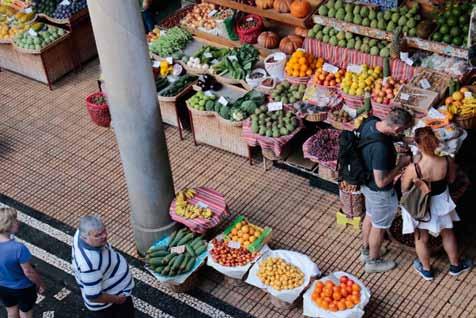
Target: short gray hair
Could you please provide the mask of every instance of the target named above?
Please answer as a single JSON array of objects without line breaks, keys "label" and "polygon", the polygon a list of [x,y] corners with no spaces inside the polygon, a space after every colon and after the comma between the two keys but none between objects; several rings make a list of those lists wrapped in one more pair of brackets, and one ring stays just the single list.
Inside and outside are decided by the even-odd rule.
[{"label": "short gray hair", "polygon": [[14,209],[10,207],[6,206],[1,206],[0,209],[0,234],[4,234],[9,232],[11,229],[14,223],[17,218],[17,211]]},{"label": "short gray hair", "polygon": [[79,225],[79,235],[84,238],[88,236],[90,231],[96,231],[101,230],[104,228],[104,224],[99,216],[90,215],[88,216],[84,216],[80,218]]},{"label": "short gray hair", "polygon": [[386,116],[385,120],[388,125],[392,126],[405,127],[409,127],[413,122],[413,118],[411,114],[407,110],[400,108],[395,108],[391,110],[391,112]]}]

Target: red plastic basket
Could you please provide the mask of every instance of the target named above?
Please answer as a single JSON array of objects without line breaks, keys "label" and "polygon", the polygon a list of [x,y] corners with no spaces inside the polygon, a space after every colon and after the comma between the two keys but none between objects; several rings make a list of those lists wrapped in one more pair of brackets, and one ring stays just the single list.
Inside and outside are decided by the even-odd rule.
[{"label": "red plastic basket", "polygon": [[[237,22],[236,27],[236,31],[240,39],[240,42],[243,43],[253,44],[257,43],[257,39],[262,30],[263,30],[264,26],[263,18],[257,15],[254,15],[250,14],[252,15],[247,15],[242,18]],[[255,27],[250,29],[245,29],[241,28],[241,25],[249,19],[252,19],[257,22]]]},{"label": "red plastic basket", "polygon": [[86,101],[87,109],[92,121],[99,126],[104,127],[110,127],[111,118],[109,110],[107,103],[103,104],[96,104],[92,101],[94,97],[98,97],[105,96],[102,92],[96,92],[86,97]]}]

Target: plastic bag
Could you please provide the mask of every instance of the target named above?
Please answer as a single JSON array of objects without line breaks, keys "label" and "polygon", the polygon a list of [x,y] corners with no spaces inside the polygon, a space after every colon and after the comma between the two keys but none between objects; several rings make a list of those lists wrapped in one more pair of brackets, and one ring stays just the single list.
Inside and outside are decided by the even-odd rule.
[{"label": "plastic bag", "polygon": [[[317,265],[307,256],[300,253],[286,250],[269,250],[254,264],[250,271],[246,282],[251,285],[255,286],[266,291],[277,298],[288,303],[292,303],[300,296],[302,292],[309,284],[312,277],[318,276],[321,274]],[[304,274],[304,283],[297,288],[279,291],[276,290],[270,286],[266,285],[258,278],[257,274],[259,270],[259,264],[269,257],[277,257],[281,258],[285,261],[298,267]]]},{"label": "plastic bag", "polygon": [[[308,317],[331,318],[361,318],[365,313],[363,309],[368,304],[371,295],[369,290],[358,278],[350,274],[343,272],[336,272],[320,279],[312,284],[311,288],[307,290],[303,297],[303,315]],[[343,311],[333,312],[320,308],[312,301],[311,296],[317,282],[320,281],[332,280],[334,283],[338,283],[341,276],[346,276],[351,279],[361,287],[361,302],[357,305],[350,309],[344,310]]]},{"label": "plastic bag", "polygon": [[229,39],[233,41],[237,41],[240,39],[239,38],[235,31],[235,22],[237,18],[237,13],[235,10],[235,12],[232,16],[225,19],[223,23],[224,23],[228,36]]}]

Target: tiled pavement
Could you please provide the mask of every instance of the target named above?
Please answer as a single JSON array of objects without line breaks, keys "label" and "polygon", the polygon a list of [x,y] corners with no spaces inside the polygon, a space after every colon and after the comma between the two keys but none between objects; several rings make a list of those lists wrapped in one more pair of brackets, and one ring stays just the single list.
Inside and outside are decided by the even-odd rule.
[{"label": "tiled pavement", "polygon": [[[447,268],[447,257],[439,256],[433,266],[440,272],[435,281],[428,283],[420,279],[410,267],[414,254],[392,247],[390,256],[396,258],[399,263],[398,269],[390,273],[379,275],[365,274],[358,260],[359,235],[351,229],[342,230],[335,227],[334,215],[338,208],[336,197],[321,190],[309,187],[307,180],[276,168],[266,172],[259,166],[250,166],[245,159],[207,146],[194,147],[189,133],[184,141],[180,141],[176,129],[167,126],[166,133],[175,184],[177,189],[187,186],[206,185],[215,188],[224,194],[233,213],[242,213],[258,224],[271,226],[273,230],[272,247],[297,250],[310,255],[323,272],[341,270],[348,271],[362,278],[372,292],[372,298],[365,317],[476,317],[476,280],[474,272],[455,279],[443,273]],[[97,62],[91,62],[80,74],[71,74],[59,82],[51,92],[45,86],[9,72],[0,71],[0,192],[72,226],[76,225],[80,215],[92,212],[100,213],[108,223],[112,244],[131,255],[135,253],[129,224],[127,194],[117,147],[111,130],[96,127],[90,122],[85,109],[84,97],[95,90],[99,68]],[[270,306],[266,294],[252,287],[229,287],[224,285],[222,276],[209,269],[204,269],[199,288],[257,317],[301,317],[301,309],[277,310]],[[474,257],[476,252],[472,249],[468,252]]]}]

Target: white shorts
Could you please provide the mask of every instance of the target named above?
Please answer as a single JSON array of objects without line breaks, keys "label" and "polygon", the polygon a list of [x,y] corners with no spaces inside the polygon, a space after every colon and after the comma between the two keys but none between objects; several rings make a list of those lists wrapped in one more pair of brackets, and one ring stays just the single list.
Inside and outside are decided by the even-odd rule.
[{"label": "white shorts", "polygon": [[396,193],[394,189],[386,191],[376,191],[372,190],[365,186],[361,186],[361,191],[365,198],[366,213],[371,217],[373,227],[382,229],[386,229],[390,228],[394,219],[395,218],[398,206],[398,201]]}]

